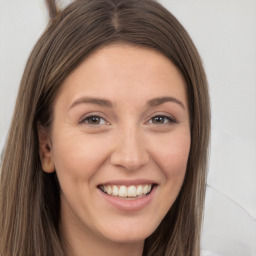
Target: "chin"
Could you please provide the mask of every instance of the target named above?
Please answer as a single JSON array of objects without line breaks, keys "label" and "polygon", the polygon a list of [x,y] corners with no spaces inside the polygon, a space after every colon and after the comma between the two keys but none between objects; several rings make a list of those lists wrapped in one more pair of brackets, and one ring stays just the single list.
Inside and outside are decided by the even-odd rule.
[{"label": "chin", "polygon": [[144,241],[147,238],[155,231],[160,223],[159,223],[155,221],[148,221],[148,218],[143,218],[140,220],[135,220],[131,218],[127,220],[120,220],[120,222],[116,221],[114,225],[109,226],[100,228],[100,233],[105,237],[110,240],[114,242],[121,243],[132,243]]}]

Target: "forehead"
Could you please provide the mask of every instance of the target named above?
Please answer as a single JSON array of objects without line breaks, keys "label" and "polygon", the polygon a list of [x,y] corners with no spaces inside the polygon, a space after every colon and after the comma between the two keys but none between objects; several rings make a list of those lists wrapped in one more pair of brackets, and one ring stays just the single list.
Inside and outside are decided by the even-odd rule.
[{"label": "forehead", "polygon": [[123,99],[134,101],[137,99],[141,100],[148,97],[163,96],[171,94],[184,100],[186,106],[186,85],[182,75],[173,63],[165,56],[159,52],[153,49],[124,44],[115,44],[103,47],[94,52],[81,63],[66,79],[62,85],[59,96],[65,96],[66,100],[70,101],[81,94],[85,94],[85,96],[93,96],[114,98],[114,100]]}]

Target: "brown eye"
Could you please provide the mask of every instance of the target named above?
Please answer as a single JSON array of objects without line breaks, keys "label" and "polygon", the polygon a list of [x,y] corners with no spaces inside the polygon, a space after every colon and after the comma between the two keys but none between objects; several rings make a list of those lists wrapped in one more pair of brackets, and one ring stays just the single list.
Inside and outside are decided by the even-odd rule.
[{"label": "brown eye", "polygon": [[164,124],[168,124],[177,122],[172,118],[167,116],[160,115],[156,115],[158,116],[154,116],[150,121],[150,123],[159,125]]},{"label": "brown eye", "polygon": [[89,116],[83,119],[81,123],[83,123],[91,125],[102,125],[107,124],[106,120],[105,119],[101,117],[96,115],[91,115],[93,116]]}]

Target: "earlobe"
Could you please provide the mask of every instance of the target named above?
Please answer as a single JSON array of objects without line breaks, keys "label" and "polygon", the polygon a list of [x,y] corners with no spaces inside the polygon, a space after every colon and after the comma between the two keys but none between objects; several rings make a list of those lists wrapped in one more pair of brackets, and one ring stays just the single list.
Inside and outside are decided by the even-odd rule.
[{"label": "earlobe", "polygon": [[55,168],[52,154],[51,147],[52,146],[51,143],[49,135],[46,131],[45,128],[40,125],[37,126],[39,145],[39,152],[41,163],[42,168],[45,172],[50,173],[54,172]]}]

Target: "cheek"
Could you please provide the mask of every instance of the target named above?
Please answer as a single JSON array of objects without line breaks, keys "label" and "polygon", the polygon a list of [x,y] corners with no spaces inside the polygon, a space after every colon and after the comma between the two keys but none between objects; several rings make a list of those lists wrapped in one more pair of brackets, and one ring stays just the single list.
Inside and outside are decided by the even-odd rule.
[{"label": "cheek", "polygon": [[[108,153],[101,143],[96,143],[89,138],[81,134],[66,134],[64,135],[56,136],[55,138],[53,150],[53,157],[56,170],[60,183],[67,184],[71,184],[75,185],[81,183],[87,182],[93,177],[97,170],[100,166],[106,160]],[[66,138],[64,140],[59,138]],[[69,182],[73,180],[73,183]]]},{"label": "cheek", "polygon": [[190,134],[189,130],[186,132],[176,132],[166,136],[161,139],[155,140],[155,145],[154,150],[152,147],[152,155],[162,175],[162,181],[159,187],[159,195],[161,199],[158,206],[155,210],[155,214],[161,217],[161,221],[172,206],[176,199],[179,193],[183,183],[187,167],[188,156],[190,149]]},{"label": "cheek", "polygon": [[167,182],[177,179],[183,179],[186,171],[187,164],[190,148],[190,134],[189,130],[184,132],[179,132],[171,134],[171,136],[167,136],[161,140],[158,140],[158,145],[154,150],[154,155],[155,161],[161,169],[165,177]]},{"label": "cheek", "polygon": [[163,218],[173,204],[177,197],[179,193],[183,183],[187,167],[187,163],[190,149],[190,133],[188,129],[183,132],[176,132],[167,137],[162,141],[161,146],[159,145],[157,150],[155,150],[155,160],[162,172],[163,176],[163,183],[161,184],[162,194],[161,196],[163,200],[160,203],[160,208],[162,208]]}]

